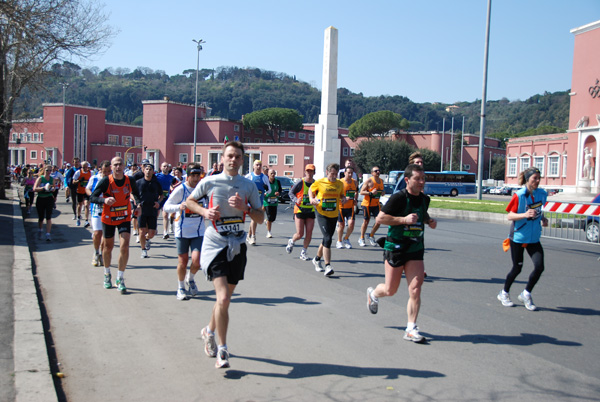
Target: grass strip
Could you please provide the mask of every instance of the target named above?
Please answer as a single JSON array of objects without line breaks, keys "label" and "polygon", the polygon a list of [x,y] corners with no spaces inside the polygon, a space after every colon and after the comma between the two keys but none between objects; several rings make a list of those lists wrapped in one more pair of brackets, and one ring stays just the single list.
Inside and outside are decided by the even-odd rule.
[{"label": "grass strip", "polygon": [[508,202],[486,200],[468,199],[449,199],[446,197],[431,197],[430,208],[436,208],[457,210],[461,210],[496,213],[506,213],[506,207]]}]

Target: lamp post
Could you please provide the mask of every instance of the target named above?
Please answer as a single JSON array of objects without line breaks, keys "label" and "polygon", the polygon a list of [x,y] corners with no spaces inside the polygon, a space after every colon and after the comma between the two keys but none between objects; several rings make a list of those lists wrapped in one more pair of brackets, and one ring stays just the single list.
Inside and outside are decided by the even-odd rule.
[{"label": "lamp post", "polygon": [[196,162],[195,158],[196,154],[197,130],[197,117],[198,109],[197,111],[198,97],[198,88],[199,66],[199,54],[202,49],[202,44],[206,42],[201,39],[197,40],[193,39],[193,40],[197,45],[197,66],[196,73],[195,96],[195,103],[194,126],[194,137],[193,156],[192,158],[193,162]]},{"label": "lamp post", "polygon": [[62,151],[61,149],[62,160],[61,169],[65,164],[65,104],[66,88],[68,87],[68,83],[64,82],[62,83],[61,83],[63,90],[63,108],[62,113],[63,111],[62,122]]}]

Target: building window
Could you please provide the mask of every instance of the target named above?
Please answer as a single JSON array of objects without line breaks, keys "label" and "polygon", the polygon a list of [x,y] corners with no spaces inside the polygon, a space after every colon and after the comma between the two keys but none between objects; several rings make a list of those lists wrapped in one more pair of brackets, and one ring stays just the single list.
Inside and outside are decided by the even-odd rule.
[{"label": "building window", "polygon": [[540,170],[541,176],[544,177],[544,157],[542,156],[540,157],[534,157],[533,162],[533,167],[538,168],[536,169]]},{"label": "building window", "polygon": [[263,131],[263,129],[261,128],[256,128],[255,130],[255,134],[262,135]]},{"label": "building window", "polygon": [[246,127],[244,127],[244,133],[249,133],[251,132],[250,128]]},{"label": "building window", "polygon": [[40,133],[40,141],[43,142],[44,140],[44,133]]},{"label": "building window", "polygon": [[297,133],[289,131],[288,134],[288,138],[296,138],[295,134]]},{"label": "building window", "polygon": [[343,147],[343,156],[347,157],[348,155],[348,147]]},{"label": "building window", "polygon": [[73,157],[79,157],[81,161],[87,160],[88,126],[88,116],[86,115],[74,114],[74,137],[73,144],[74,148]]},{"label": "building window", "polygon": [[354,156],[355,152],[355,148],[350,148],[350,156]]},{"label": "building window", "polygon": [[133,164],[134,160],[134,154],[132,153],[126,153],[125,156],[126,164],[129,165]]},{"label": "building window", "polygon": [[259,143],[262,141],[259,139],[255,139],[254,141],[255,143]]},{"label": "building window", "polygon": [[290,166],[294,165],[294,155],[284,155],[284,164],[286,165],[290,165]]},{"label": "building window", "polygon": [[510,177],[516,177],[517,175],[517,159],[515,158],[508,158],[508,169],[507,176]]},{"label": "building window", "polygon": [[116,152],[115,155],[117,157],[121,157],[122,156],[121,152]]},{"label": "building window", "polygon": [[108,144],[111,145],[118,145],[119,138],[118,135],[110,135],[109,133],[108,138]]},{"label": "building window", "polygon": [[298,135],[298,139],[303,140],[307,139],[306,138],[306,133],[302,132],[299,132]]},{"label": "building window", "polygon": [[135,163],[140,164],[141,164],[142,158],[142,154],[140,153],[141,154],[137,154],[137,162]]},{"label": "building window", "polygon": [[[196,154],[195,157],[195,162],[200,163],[202,162],[202,155],[200,154]],[[186,160],[187,158],[187,153],[186,155]]]},{"label": "building window", "polygon": [[32,142],[32,133],[28,133],[26,134],[27,142]]},{"label": "building window", "polygon": [[567,177],[567,155],[563,155],[563,164],[562,175],[563,177]]},{"label": "building window", "polygon": [[142,146],[143,144],[143,137],[135,137],[135,146]]},{"label": "building window", "polygon": [[179,162],[182,163],[186,164],[188,160],[188,154],[186,153],[180,153],[179,156]]},{"label": "building window", "polygon": [[548,176],[551,177],[558,177],[559,175],[559,167],[560,157],[557,155],[553,155],[548,157]]},{"label": "building window", "polygon": [[122,145],[127,147],[131,147],[132,145],[132,137],[130,136],[123,136],[122,139]]},{"label": "building window", "polygon": [[284,171],[283,175],[286,177],[293,178],[293,173],[294,175],[293,171]]},{"label": "building window", "polygon": [[520,165],[521,163],[520,170],[521,172],[524,171],[530,167],[530,156],[520,157]]},{"label": "building window", "polygon": [[280,138],[285,138],[286,134],[286,132],[282,130],[280,133]]},{"label": "building window", "polygon": [[30,159],[37,159],[37,151],[33,150],[31,151],[30,152]]},{"label": "building window", "polygon": [[268,157],[268,163],[270,166],[277,165],[278,163],[278,155],[276,154],[269,154]]},{"label": "building window", "polygon": [[273,140],[268,139],[267,138],[266,143],[273,143]]},{"label": "building window", "polygon": [[39,142],[39,133],[33,133],[33,141],[35,142]]},{"label": "building window", "polygon": [[250,143],[251,141],[252,140],[248,137],[244,137],[243,142],[246,143]]},{"label": "building window", "polygon": [[308,139],[310,140],[308,141],[314,142],[314,134],[309,134]]},{"label": "building window", "polygon": [[235,124],[233,128],[234,132],[239,132],[240,130],[240,126],[237,124]]}]

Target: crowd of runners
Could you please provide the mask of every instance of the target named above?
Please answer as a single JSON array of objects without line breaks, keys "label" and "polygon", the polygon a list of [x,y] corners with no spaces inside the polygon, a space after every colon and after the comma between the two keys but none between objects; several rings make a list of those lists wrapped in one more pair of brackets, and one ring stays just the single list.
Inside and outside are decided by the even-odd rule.
[{"label": "crowd of runners", "polygon": [[[62,171],[55,166],[12,170],[23,186],[26,214],[30,214],[35,196],[38,215],[38,236],[44,239],[51,242],[52,212],[56,205],[59,190],[64,186],[66,201],[71,203],[75,225],[91,226],[93,243],[92,265],[104,267],[104,289],[116,288],[126,293],[125,272],[129,258],[131,232],[141,247],[141,258],[150,258],[152,240],[157,234],[158,218],[162,211],[163,239],[174,236],[177,249],[177,300],[187,300],[198,293],[195,276],[200,270],[213,283],[216,299],[208,324],[201,331],[205,353],[216,360],[216,368],[230,367],[227,345],[228,312],[233,292],[245,273],[247,245],[256,245],[258,224],[266,223],[266,238],[272,237],[272,223],[277,219],[277,207],[283,191],[274,171],[254,160],[252,172],[244,177],[238,175],[244,159],[244,145],[232,140],[224,145],[220,165],[214,164],[207,173],[198,162],[174,168],[164,161],[157,173],[150,160],[143,160],[140,166],[126,166],[120,156],[103,162],[92,170],[89,163],[76,158]],[[336,235],[336,249],[353,248],[350,238],[355,226],[355,213],[359,195],[364,196],[360,205],[363,215],[358,242],[359,247],[375,246],[383,248],[385,281],[367,289],[367,308],[373,314],[377,313],[380,299],[397,293],[403,273],[408,286],[407,321],[404,339],[418,343],[427,341],[419,332],[417,319],[421,303],[421,288],[425,277],[424,258],[424,225],[434,230],[438,224],[428,213],[430,198],[424,194],[425,176],[422,156],[417,152],[411,155],[403,177],[405,188],[391,196],[383,207],[380,202],[384,187],[378,166],[371,168],[371,176],[360,185],[351,159],[341,171],[338,164],[327,165],[324,178],[314,180],[315,165],[306,164],[304,175],[288,192],[294,208],[295,234],[287,241],[286,252],[291,255],[297,241],[303,240],[299,259],[309,260],[307,253],[315,223],[321,232],[322,240],[312,261],[315,269],[328,277],[333,275],[332,245]],[[511,250],[513,266],[498,297],[503,306],[513,307],[508,291],[522,268],[524,250],[528,252],[534,263],[534,271],[519,298],[528,310],[536,310],[530,294],[544,269],[543,250],[539,241],[542,225],[548,224],[541,211],[547,194],[539,188],[540,172],[532,168],[521,173],[520,182],[524,187],[514,195],[507,208],[511,229],[505,248]],[[117,275],[113,286],[111,266],[116,235],[119,237],[119,253],[115,256]],[[380,224],[387,228],[385,237],[375,238]],[[375,221],[367,237],[367,230],[372,217]],[[245,223],[247,216],[250,221],[247,233]]]}]

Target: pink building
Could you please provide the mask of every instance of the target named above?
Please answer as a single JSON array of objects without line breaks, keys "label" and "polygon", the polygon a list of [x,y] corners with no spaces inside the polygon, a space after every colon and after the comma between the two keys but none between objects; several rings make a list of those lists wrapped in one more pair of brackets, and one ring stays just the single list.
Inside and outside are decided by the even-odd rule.
[{"label": "pink building", "polygon": [[600,76],[597,69],[600,59],[597,49],[600,44],[600,21],[570,30],[575,36],[569,122],[569,128],[566,133],[561,133],[511,139],[507,144],[506,183],[516,185],[518,173],[530,166],[538,167],[542,173],[542,185],[552,188],[559,188],[566,192],[595,193],[600,192],[600,186],[597,178],[600,171],[596,162],[597,156],[600,150]]}]

